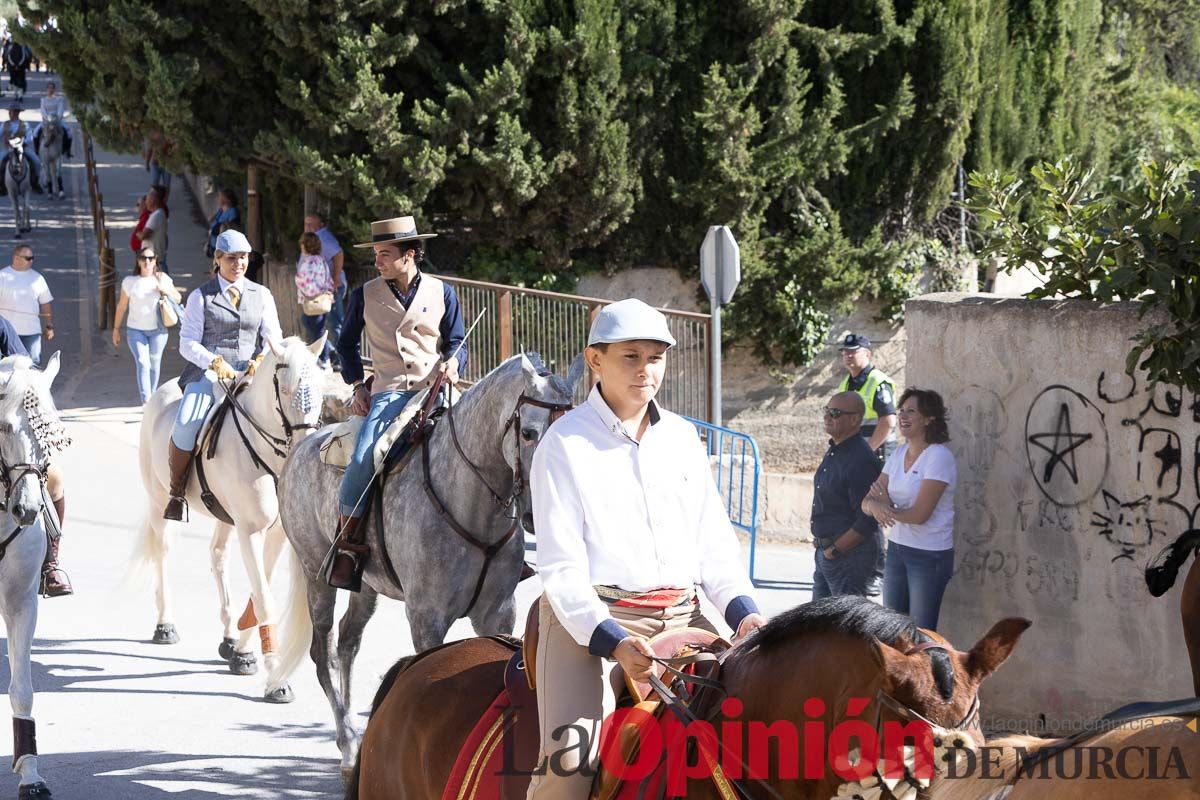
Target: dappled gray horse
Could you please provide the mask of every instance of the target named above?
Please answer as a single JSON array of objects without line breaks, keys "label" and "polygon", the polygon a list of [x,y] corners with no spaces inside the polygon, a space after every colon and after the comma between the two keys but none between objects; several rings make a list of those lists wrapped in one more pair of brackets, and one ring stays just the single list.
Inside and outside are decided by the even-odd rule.
[{"label": "dappled gray horse", "polygon": [[[405,601],[414,646],[418,652],[440,644],[454,620],[466,615],[479,635],[510,633],[515,625],[515,592],[525,554],[518,509],[528,507],[526,473],[534,448],[548,424],[553,405],[566,409],[584,365],[578,358],[566,380],[548,372],[537,355],[511,357],[469,389],[453,407],[452,415],[443,415],[427,443],[428,462],[422,452],[413,453],[405,469],[387,479],[383,497],[384,541],[381,547],[378,518],[370,519],[366,540],[372,548],[360,593],[350,593],[348,608],[341,620],[336,651],[331,638],[336,592],[321,577],[320,566],[332,542],[338,507],[337,495],[342,473],[321,463],[319,449],[330,433],[323,431],[303,441],[287,461],[279,485],[281,521],[298,557],[292,561],[291,604],[283,622],[281,678],[286,679],[304,657],[304,642],[309,641],[319,680],[333,709],[344,777],[353,768],[358,744],[350,704],[351,671],[364,627],[375,610],[378,594]],[[486,545],[501,544],[488,564],[483,550],[465,540],[464,531]],[[390,576],[386,561],[392,562],[399,584]],[[297,601],[307,591],[307,605]],[[445,514],[435,503],[445,503]]]},{"label": "dappled gray horse", "polygon": [[20,137],[14,137],[9,140],[10,149],[4,176],[5,185],[13,207],[16,232],[14,238],[20,239],[22,233],[31,231],[30,211],[31,177],[31,168],[23,150],[24,144]]},{"label": "dappled gray horse", "polygon": [[19,799],[30,800],[50,797],[50,792],[38,770],[35,727],[32,711],[34,697],[31,654],[38,614],[38,593],[42,564],[48,544],[44,520],[46,497],[44,489],[47,460],[53,451],[67,442],[50,394],[50,386],[59,369],[59,353],[53,354],[44,373],[37,371],[26,356],[12,356],[0,361],[0,488],[3,492],[5,511],[0,514],[0,611],[6,630],[10,681],[8,690],[13,716],[14,755],[13,770],[20,775]]},{"label": "dappled gray horse", "polygon": [[41,127],[41,138],[39,150],[43,166],[43,187],[48,197],[53,197],[56,184],[59,199],[65,196],[61,171],[63,162],[63,132],[61,119],[53,114],[45,118]]}]

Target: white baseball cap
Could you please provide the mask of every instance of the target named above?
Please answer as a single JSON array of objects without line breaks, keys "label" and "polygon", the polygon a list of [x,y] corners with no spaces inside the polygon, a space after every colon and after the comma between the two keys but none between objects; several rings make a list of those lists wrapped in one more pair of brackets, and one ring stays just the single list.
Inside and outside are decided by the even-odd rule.
[{"label": "white baseball cap", "polygon": [[606,305],[598,314],[591,327],[587,345],[606,344],[637,340],[650,340],[664,343],[670,347],[677,344],[669,329],[665,315],[639,299],[631,298]]}]

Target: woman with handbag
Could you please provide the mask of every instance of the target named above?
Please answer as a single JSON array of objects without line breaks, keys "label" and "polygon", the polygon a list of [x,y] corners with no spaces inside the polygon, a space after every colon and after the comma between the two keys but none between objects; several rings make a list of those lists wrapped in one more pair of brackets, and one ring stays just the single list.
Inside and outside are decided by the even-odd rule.
[{"label": "woman with handbag", "polygon": [[145,246],[138,254],[133,274],[124,278],[114,320],[112,339],[114,345],[119,346],[121,340],[120,325],[128,310],[128,345],[134,357],[139,392],[143,405],[158,387],[162,355],[168,340],[168,328],[177,324],[182,313],[180,304],[183,297],[167,274],[159,270],[157,254],[153,247]]},{"label": "woman with handbag", "polygon": [[[297,263],[295,280],[297,288],[297,298],[303,312],[302,321],[307,334],[307,342],[311,344],[324,333],[326,316],[332,309],[334,285],[328,264],[321,254],[321,240],[314,232],[304,232],[300,239],[301,254]],[[328,368],[333,347],[327,340],[319,362],[322,368]]]}]

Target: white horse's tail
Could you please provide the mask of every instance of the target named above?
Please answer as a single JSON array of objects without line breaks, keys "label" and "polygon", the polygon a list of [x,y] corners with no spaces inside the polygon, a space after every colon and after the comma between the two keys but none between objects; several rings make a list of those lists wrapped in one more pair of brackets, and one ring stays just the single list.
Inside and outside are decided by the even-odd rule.
[{"label": "white horse's tail", "polygon": [[[150,521],[150,515],[155,512],[148,502],[145,515],[141,520],[139,534],[135,537],[122,583],[128,590],[141,589],[154,584],[158,565],[164,557],[162,537],[155,530]],[[164,530],[163,536],[171,535],[170,530]]]},{"label": "white horse's tail", "polygon": [[279,634],[280,650],[274,674],[268,675],[268,686],[277,686],[289,680],[311,649],[313,630],[308,604],[308,579],[299,555],[293,551],[288,559],[289,589],[283,612],[279,615]]}]

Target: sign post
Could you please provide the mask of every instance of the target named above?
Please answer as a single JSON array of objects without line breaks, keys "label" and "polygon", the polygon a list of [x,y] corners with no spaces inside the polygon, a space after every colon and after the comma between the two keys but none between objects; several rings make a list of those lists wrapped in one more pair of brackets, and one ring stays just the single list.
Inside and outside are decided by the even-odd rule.
[{"label": "sign post", "polygon": [[731,300],[740,280],[740,249],[728,226],[710,226],[700,249],[701,282],[710,300],[712,341],[710,347],[712,424],[722,425],[721,329],[720,308]]}]

